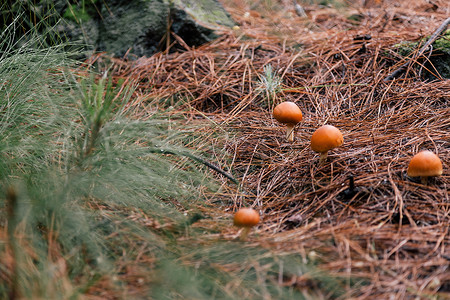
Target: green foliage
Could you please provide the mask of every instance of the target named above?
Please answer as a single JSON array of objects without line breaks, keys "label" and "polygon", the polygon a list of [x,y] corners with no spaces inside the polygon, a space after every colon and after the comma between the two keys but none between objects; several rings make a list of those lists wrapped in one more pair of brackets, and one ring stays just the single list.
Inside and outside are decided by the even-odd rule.
[{"label": "green foliage", "polygon": [[275,71],[273,71],[271,64],[264,66],[264,74],[259,75],[259,84],[258,82],[257,92],[263,94],[266,101],[265,107],[266,107],[272,110],[276,101],[277,93],[281,91],[281,79],[277,76]]},{"label": "green foliage", "polygon": [[[26,42],[32,42],[46,46],[51,46],[59,44],[62,39],[56,32],[52,30],[59,22],[60,16],[55,6],[55,1],[37,0],[32,0],[20,1],[8,0],[1,3],[0,8],[0,29],[3,33],[8,32],[15,33],[10,35],[9,39],[9,43],[19,48]],[[26,39],[25,37],[30,35],[30,32],[34,33],[33,39]],[[5,43],[1,43],[0,51],[4,50]]]},{"label": "green foliage", "polygon": [[[190,299],[307,299],[304,295],[304,291],[282,284],[295,278],[303,276],[309,278],[309,286],[305,290],[317,292],[323,295],[325,299],[333,299],[341,296],[344,282],[317,270],[312,262],[305,263],[299,254],[279,254],[263,248],[250,246],[237,241],[211,240],[176,244],[178,255],[169,254],[166,260],[162,261],[157,267],[160,278],[157,287],[152,294],[156,299],[174,298],[178,295]],[[186,266],[173,265],[173,261],[186,261]]]},{"label": "green foliage", "polygon": [[[99,7],[104,3],[97,0],[59,0],[55,1],[45,0],[27,0],[21,1],[7,0],[0,3],[0,30],[15,33],[10,36],[11,40],[9,42],[18,49],[25,43],[33,42],[42,46],[50,46],[59,45],[63,42],[76,42],[82,44],[88,43],[95,38],[95,22],[88,23],[88,21],[99,19]],[[31,39],[30,32],[36,33]],[[0,47],[0,51],[5,50]]]},{"label": "green foliage", "polygon": [[450,55],[450,29],[446,31],[445,31],[443,35],[438,39],[434,42],[435,49],[443,52],[448,55]]},{"label": "green foliage", "polygon": [[90,17],[86,10],[84,8],[77,8],[79,7],[75,4],[71,4],[73,5],[69,5],[64,14],[63,17],[67,19],[73,20],[73,21],[81,23],[81,22],[86,21],[90,19]]},{"label": "green foliage", "polygon": [[[423,78],[433,80],[443,78],[447,79],[450,78],[450,44],[449,40],[450,36],[450,30],[448,30],[432,44],[433,48],[431,53],[423,64],[423,66],[416,66],[417,69],[421,70]],[[393,46],[395,51],[402,56],[407,57],[412,57],[415,52],[430,38],[427,37],[418,42],[403,41]]]},{"label": "green foliage", "polygon": [[68,20],[71,20],[77,23],[81,23],[85,22],[99,14],[97,4],[100,1],[96,0],[92,0],[86,1],[87,0],[77,1],[70,1],[66,0],[67,4],[67,8],[65,10],[62,17]]},{"label": "green foliage", "polygon": [[[409,56],[412,52],[420,47],[429,39],[429,35],[422,40],[418,42],[414,42],[404,41],[397,44],[392,47],[398,52],[401,56]],[[439,51],[444,53],[450,56],[450,40],[449,42],[450,35],[450,30],[446,30],[444,34],[433,43],[434,51]]]},{"label": "green foliage", "polygon": [[[124,109],[132,94],[132,88],[115,85],[104,76],[97,81],[95,76],[81,78],[69,70],[75,65],[62,50],[65,46],[58,46],[42,49],[31,48],[26,44],[18,49],[9,49],[0,57],[0,137],[1,163],[0,168],[1,194],[5,195],[7,189],[13,189],[18,198],[12,213],[17,217],[14,239],[19,246],[15,248],[14,259],[18,269],[9,275],[18,278],[20,290],[16,292],[27,297],[62,298],[68,291],[58,284],[52,292],[44,288],[59,279],[50,271],[56,263],[48,253],[55,250],[64,259],[67,271],[66,279],[79,278],[80,287],[92,281],[91,274],[106,275],[113,267],[114,252],[107,246],[107,238],[115,221],[97,209],[92,209],[93,202],[102,207],[115,207],[120,210],[142,209],[154,218],[172,219],[177,222],[188,219],[179,208],[189,209],[199,204],[195,187],[205,178],[192,162],[157,153],[161,146],[174,152],[181,150],[173,142],[180,137],[168,131],[168,122],[162,119],[153,118],[143,121],[133,119]],[[10,291],[6,280],[0,286],[0,298],[6,298]],[[8,207],[7,198],[1,197],[2,207]]]}]

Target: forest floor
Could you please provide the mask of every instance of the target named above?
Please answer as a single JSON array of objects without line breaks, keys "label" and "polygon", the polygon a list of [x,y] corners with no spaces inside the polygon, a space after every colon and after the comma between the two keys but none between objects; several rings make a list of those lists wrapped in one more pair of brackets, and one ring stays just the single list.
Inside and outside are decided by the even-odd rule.
[{"label": "forest floor", "polygon": [[[244,1],[226,0],[222,2],[239,26],[225,31],[219,39],[201,47],[191,48],[176,39],[181,50],[132,61],[116,61],[115,76],[125,78],[137,85],[134,100],[128,105],[146,114],[157,104],[168,109],[166,115],[188,126],[196,126],[200,138],[187,145],[193,149],[209,151],[211,162],[233,175],[239,186],[221,174],[213,172],[221,183],[220,191],[205,195],[210,205],[202,210],[207,217],[193,224],[199,228],[214,228],[214,232],[204,235],[205,239],[236,239],[239,229],[231,226],[233,213],[240,207],[252,207],[261,214],[261,222],[252,231],[246,243],[280,253],[297,254],[305,261],[316,261],[319,269],[345,280],[343,299],[450,299],[450,195],[450,81],[442,78],[426,60],[436,54],[428,51],[425,59],[411,59],[412,55],[402,56],[397,45],[403,41],[418,42],[415,51],[449,17],[450,5],[445,1],[366,1],[366,5],[305,5],[307,17],[297,16],[291,2],[261,1],[253,6]],[[430,179],[427,186],[407,176],[406,171],[412,156],[422,150],[431,150],[440,156],[444,169],[442,176]],[[344,144],[331,151],[325,164],[318,164],[319,155],[310,149],[311,134],[323,124],[335,125],[343,132]],[[303,120],[295,128],[295,140],[291,144],[285,140],[285,128],[272,117],[273,106],[283,101],[295,102],[303,113]],[[308,277],[280,271],[276,278],[277,284],[300,290],[314,299],[328,298]],[[393,80],[384,80],[409,59],[413,62],[404,75]],[[356,191],[347,198],[350,177],[355,181]]]}]

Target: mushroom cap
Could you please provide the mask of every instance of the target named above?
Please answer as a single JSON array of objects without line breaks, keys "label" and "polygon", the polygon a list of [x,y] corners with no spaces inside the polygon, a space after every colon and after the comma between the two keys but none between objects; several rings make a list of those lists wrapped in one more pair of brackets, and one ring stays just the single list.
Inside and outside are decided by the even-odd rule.
[{"label": "mushroom cap", "polygon": [[240,227],[252,227],[258,224],[260,217],[259,215],[254,209],[250,208],[242,208],[238,210],[234,216],[234,225]]},{"label": "mushroom cap", "polygon": [[412,158],[409,164],[407,171],[408,176],[415,177],[419,177],[438,176],[442,174],[443,170],[441,161],[437,155],[430,151],[425,150],[418,153]]},{"label": "mushroom cap", "polygon": [[317,129],[313,134],[311,138],[311,147],[314,152],[324,153],[343,144],[343,138],[342,134],[339,129],[331,125],[324,125]]},{"label": "mushroom cap", "polygon": [[299,123],[302,119],[302,113],[300,109],[294,102],[287,101],[279,104],[274,108],[273,113],[274,118],[281,123],[286,124],[295,124]]}]

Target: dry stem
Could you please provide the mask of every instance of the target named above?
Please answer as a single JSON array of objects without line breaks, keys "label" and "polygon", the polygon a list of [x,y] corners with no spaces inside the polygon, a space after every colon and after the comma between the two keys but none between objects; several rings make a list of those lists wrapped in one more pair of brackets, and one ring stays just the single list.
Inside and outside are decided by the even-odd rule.
[{"label": "dry stem", "polygon": [[294,142],[294,132],[295,124],[287,124],[286,127],[287,125],[286,134],[286,138],[288,141],[289,142]]}]

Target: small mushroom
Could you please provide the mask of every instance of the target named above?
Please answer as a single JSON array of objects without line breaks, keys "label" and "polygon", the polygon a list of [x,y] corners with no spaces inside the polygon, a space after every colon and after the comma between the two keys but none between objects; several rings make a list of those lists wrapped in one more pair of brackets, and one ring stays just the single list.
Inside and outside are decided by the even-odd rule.
[{"label": "small mushroom", "polygon": [[287,101],[279,104],[274,108],[273,113],[274,118],[282,124],[286,124],[287,128],[286,133],[286,139],[290,142],[294,142],[294,129],[295,125],[299,123],[302,119],[302,113],[300,109],[296,104],[292,102]]},{"label": "small mushroom", "polygon": [[414,155],[409,164],[407,171],[408,176],[413,177],[421,177],[422,184],[427,185],[428,177],[436,176],[440,176],[443,172],[442,163],[440,159],[437,155],[430,151],[425,150],[418,153]]},{"label": "small mushroom", "polygon": [[238,227],[242,227],[243,229],[241,233],[240,238],[241,240],[245,240],[250,231],[253,226],[257,225],[260,219],[259,215],[254,209],[250,208],[241,208],[235,213],[234,218],[234,225]]},{"label": "small mushroom", "polygon": [[320,157],[319,162],[322,163],[327,160],[327,155],[328,151],[339,146],[343,144],[343,138],[342,134],[339,129],[331,125],[324,125],[317,129],[313,134],[311,138],[311,147],[313,151],[320,153]]}]

